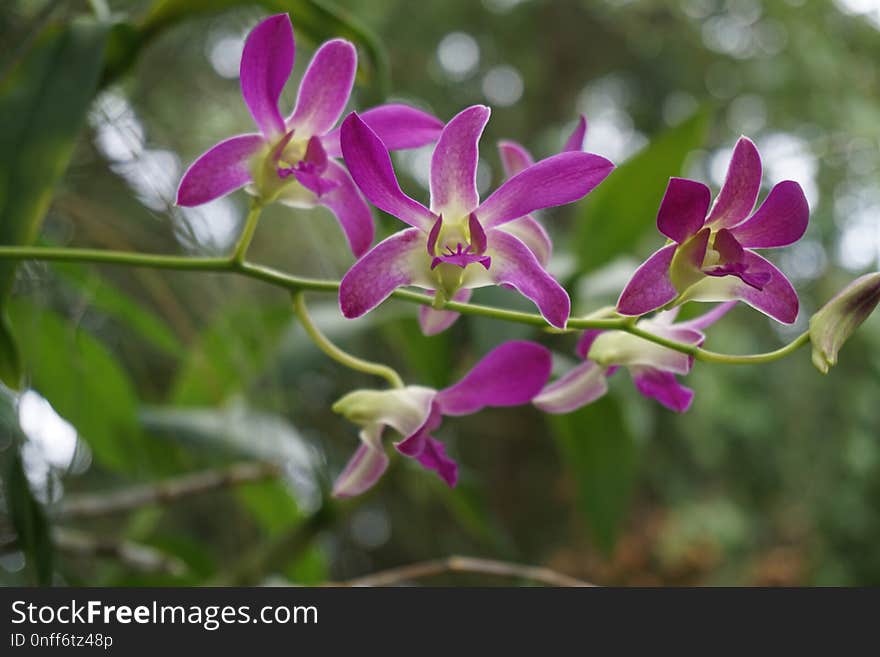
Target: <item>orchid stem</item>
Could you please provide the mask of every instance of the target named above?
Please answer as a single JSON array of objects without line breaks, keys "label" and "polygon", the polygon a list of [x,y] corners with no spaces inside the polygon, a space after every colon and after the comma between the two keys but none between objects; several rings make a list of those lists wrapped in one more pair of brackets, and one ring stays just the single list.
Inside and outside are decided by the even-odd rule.
[{"label": "orchid stem", "polygon": [[[245,229],[232,257],[210,257],[180,256],[93,249],[13,246],[0,246],[0,260],[23,260],[73,262],[187,271],[227,272],[259,280],[294,293],[306,291],[338,293],[339,281],[295,276],[270,267],[249,262],[245,259],[247,248],[255,230],[260,208],[254,205],[245,223]],[[694,356],[696,360],[728,364],[739,364],[771,362],[788,355],[810,341],[808,333],[801,334],[793,341],[777,350],[761,354],[731,355],[708,351],[693,345],[672,341],[644,330],[633,324],[630,317],[603,318],[592,314],[584,317],[569,319],[567,329],[591,329],[621,330],[676,351]],[[502,309],[484,305],[451,301],[447,301],[443,306],[445,310],[545,328],[549,325],[540,314]],[[358,359],[339,350],[316,330],[316,343],[329,355],[351,367],[384,377],[396,387],[401,378],[390,368]],[[408,290],[397,290],[390,296],[402,301],[431,307],[435,300],[433,296]],[[348,363],[347,359],[386,370],[384,375],[373,369],[363,370]],[[343,358],[336,358],[336,352]]]},{"label": "orchid stem", "polygon": [[334,344],[317,328],[308,312],[305,302],[303,292],[296,292],[293,297],[295,311],[306,332],[315,344],[327,355],[341,364],[351,369],[384,378],[392,387],[399,388],[405,387],[403,381],[397,372],[388,366],[362,359],[347,353]]},{"label": "orchid stem", "polygon": [[240,237],[230,258],[231,262],[238,266],[244,263],[247,252],[256,230],[262,209],[262,204],[256,199],[252,199],[250,209],[245,219],[244,226]]}]

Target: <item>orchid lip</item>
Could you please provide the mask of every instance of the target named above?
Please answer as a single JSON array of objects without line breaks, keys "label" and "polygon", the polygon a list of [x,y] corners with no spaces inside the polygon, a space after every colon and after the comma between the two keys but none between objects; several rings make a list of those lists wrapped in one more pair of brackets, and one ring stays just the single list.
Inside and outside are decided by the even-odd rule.
[{"label": "orchid lip", "polygon": [[458,266],[464,268],[475,262],[480,263],[487,271],[490,267],[491,261],[491,257],[472,252],[474,247],[471,244],[463,248],[462,244],[458,243],[455,252],[448,245],[446,248],[446,253],[434,257],[431,264],[432,270],[442,263],[446,263]]}]

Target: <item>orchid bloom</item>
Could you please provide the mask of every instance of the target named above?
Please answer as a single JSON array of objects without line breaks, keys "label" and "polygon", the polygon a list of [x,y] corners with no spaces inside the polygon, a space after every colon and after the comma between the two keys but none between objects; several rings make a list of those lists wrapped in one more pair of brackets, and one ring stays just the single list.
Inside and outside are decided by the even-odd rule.
[{"label": "orchid bloom", "polygon": [[432,154],[430,177],[430,210],[401,191],[385,143],[358,114],[351,113],[341,127],[341,149],[352,176],[367,199],[380,209],[413,226],[386,238],[360,259],[341,280],[340,308],[347,318],[359,317],[378,305],[397,288],[408,284],[436,291],[438,306],[461,290],[496,284],[512,287],[534,302],[547,321],[554,326],[564,327],[571,309],[568,294],[544,268],[526,243],[501,227],[539,209],[570,203],[584,197],[608,175],[614,166],[601,156],[580,152],[562,153],[533,164],[505,182],[481,204],[476,185],[479,140],[491,112],[486,106],[472,106],[459,113],[444,127]]},{"label": "orchid bloom", "polygon": [[[547,413],[567,413],[597,400],[607,392],[607,380],[621,365],[628,369],[639,392],[646,397],[654,398],[665,407],[680,413],[689,409],[695,393],[678,382],[675,376],[689,373],[693,365],[693,356],[670,349],[623,331],[588,330],[584,332],[577,346],[577,353],[585,361],[545,388],[533,401],[534,405]],[[706,338],[703,330],[722,317],[736,303],[731,301],[720,305],[703,315],[685,322],[674,322],[679,308],[658,313],[654,318],[639,320],[637,326],[656,335],[690,345],[701,346]]]},{"label": "orchid bloom", "polygon": [[[552,253],[552,243],[549,236],[541,224],[532,216],[527,215],[498,227],[517,238],[530,249],[542,267],[546,267]],[[504,140],[498,143],[499,154],[506,179],[510,179],[536,162],[527,149],[517,142]],[[435,335],[449,328],[461,314],[454,311],[436,309],[421,305],[418,316],[420,327],[424,335]],[[582,151],[587,126],[585,117],[581,116],[574,129],[562,148],[562,152]],[[452,301],[465,302],[470,300],[472,292],[470,288],[462,288],[452,297]]]},{"label": "orchid bloom", "polygon": [[413,386],[384,390],[359,390],[348,394],[335,403],[332,409],[362,427],[360,437],[362,443],[334,484],[333,495],[339,497],[348,497],[360,494],[375,484],[387,467],[389,460],[382,443],[384,428],[389,427],[404,437],[394,445],[400,453],[415,459],[424,467],[435,472],[451,487],[457,482],[457,464],[446,455],[444,445],[430,434],[440,427],[443,415],[458,416],[473,414],[486,407],[506,407],[529,403],[539,392],[550,376],[552,361],[549,350],[535,343],[524,341],[511,341],[498,346],[477,363],[458,383],[440,391],[420,386]]},{"label": "orchid bloom", "polygon": [[798,313],[798,297],[787,277],[772,264],[750,249],[783,247],[796,242],[805,232],[809,216],[809,207],[800,185],[792,181],[784,181],[774,186],[761,206],[752,214],[761,184],[761,160],[755,145],[747,138],[741,137],[735,147],[724,184],[710,209],[710,189],[697,181],[679,178],[671,178],[656,218],[658,229],[672,241],[653,254],[635,273],[621,294],[616,309],[623,315],[641,315],[661,307],[670,302],[740,300],[783,323],[793,323]]},{"label": "orchid bloom", "polygon": [[[333,159],[340,156],[339,132],[332,129],[348,102],[357,68],[357,51],[350,42],[340,39],[329,40],[317,50],[302,79],[294,111],[284,120],[278,108],[279,96],[293,69],[295,50],[293,30],[287,13],[272,16],[259,23],[247,37],[240,64],[240,81],[243,98],[260,132],[235,136],[220,142],[197,159],[184,174],[178,190],[177,204],[186,207],[201,205],[245,186],[264,202],[276,200],[295,207],[311,208],[322,204],[335,214],[355,255],[363,254],[372,243],[374,231],[371,212],[345,169]],[[435,141],[443,124],[432,116],[404,105],[385,105],[363,113],[363,118],[392,149],[417,147]]]}]

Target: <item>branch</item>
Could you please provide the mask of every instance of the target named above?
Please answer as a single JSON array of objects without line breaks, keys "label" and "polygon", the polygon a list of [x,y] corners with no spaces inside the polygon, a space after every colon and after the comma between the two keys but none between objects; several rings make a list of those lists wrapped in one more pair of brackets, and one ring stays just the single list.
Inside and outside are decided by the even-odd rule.
[{"label": "branch", "polygon": [[220,489],[277,477],[280,473],[278,466],[262,463],[241,463],[225,468],[190,474],[149,485],[138,486],[107,493],[74,495],[69,497],[60,507],[59,515],[66,518],[96,517],[127,511],[153,504],[168,504],[186,497],[199,495]]},{"label": "branch", "polygon": [[108,539],[75,530],[63,528],[56,528],[53,533],[53,543],[57,550],[76,557],[87,558],[95,558],[102,557],[114,559],[135,570],[164,574],[176,577],[184,576],[188,570],[185,563],[176,557],[164,553],[154,548],[124,540]]},{"label": "branch", "polygon": [[[199,257],[163,255],[93,249],[0,246],[0,260],[21,260],[66,261],[190,271],[206,271],[236,274],[259,280],[293,292],[305,291],[338,292],[340,281],[294,276],[269,267],[227,257]],[[806,332],[780,349],[762,354],[730,355],[708,351],[696,346],[666,339],[635,326],[633,317],[599,318],[571,318],[566,325],[569,330],[599,329],[624,331],[673,350],[694,356],[698,360],[729,364],[770,362],[787,355],[810,341]],[[480,316],[550,329],[546,321],[540,314],[506,310],[484,305],[449,301],[444,304],[442,309],[469,315]],[[434,306],[434,297],[420,293],[398,289],[390,295],[395,299],[426,306]]]},{"label": "branch", "polygon": [[556,587],[594,587],[592,583],[577,579],[544,567],[531,566],[487,559],[453,555],[439,559],[421,562],[401,567],[381,571],[339,583],[332,583],[327,586],[370,587],[399,585],[407,581],[449,573],[473,573],[528,580]]}]

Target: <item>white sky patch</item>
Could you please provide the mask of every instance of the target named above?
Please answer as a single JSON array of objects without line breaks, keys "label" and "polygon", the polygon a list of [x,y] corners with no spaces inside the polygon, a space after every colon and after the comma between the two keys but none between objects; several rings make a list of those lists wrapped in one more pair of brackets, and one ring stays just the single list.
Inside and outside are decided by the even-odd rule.
[{"label": "white sky patch", "polygon": [[880,266],[880,193],[873,184],[858,185],[850,183],[841,186],[836,193],[834,205],[834,217],[841,230],[837,253],[837,259],[843,267],[855,272],[860,272],[873,267]]},{"label": "white sky patch", "polygon": [[180,208],[174,213],[179,227],[175,228],[178,237],[184,245],[192,249],[222,253],[227,251],[234,243],[239,235],[241,219],[237,205],[229,197],[222,197],[196,207],[188,208]]},{"label": "white sky patch", "polygon": [[484,77],[482,83],[483,94],[490,103],[504,107],[514,105],[522,97],[524,89],[524,83],[521,75],[514,67],[505,65],[495,67],[489,70]]},{"label": "white sky patch", "polygon": [[462,80],[472,75],[476,70],[479,64],[480,56],[479,46],[473,37],[463,32],[453,32],[445,36],[440,42],[437,49],[437,60],[444,71],[452,80]]},{"label": "white sky patch", "polygon": [[880,29],[880,0],[834,0],[834,4],[844,13],[861,16],[868,20],[874,27]]},{"label": "white sky patch", "polygon": [[145,135],[143,126],[125,97],[117,92],[109,91],[100,95],[96,100],[89,117],[89,122],[95,130],[95,142],[98,149],[108,160],[119,162],[133,161],[141,154],[144,148]]},{"label": "white sky patch", "polygon": [[626,108],[633,94],[630,86],[621,76],[610,74],[589,85],[581,94],[578,101],[578,111],[586,116],[589,124],[584,147],[586,151],[600,154],[619,164],[648,143],[646,137],[634,128],[632,119]]},{"label": "white sky patch", "polygon": [[206,48],[206,55],[212,67],[219,76],[228,79],[234,79],[239,77],[240,63],[245,41],[245,35],[221,32],[212,35],[209,39]]},{"label": "white sky patch", "polygon": [[819,167],[817,158],[812,152],[808,142],[803,138],[790,133],[776,132],[763,136],[756,141],[763,163],[765,185],[771,186],[784,180],[794,180],[800,184],[811,208],[816,208],[819,201],[819,190],[817,176]]}]

